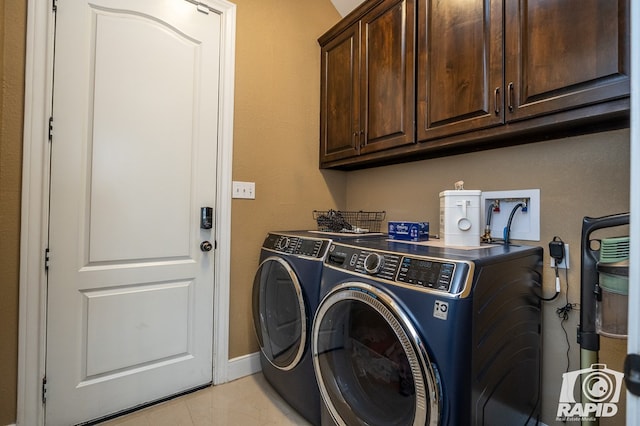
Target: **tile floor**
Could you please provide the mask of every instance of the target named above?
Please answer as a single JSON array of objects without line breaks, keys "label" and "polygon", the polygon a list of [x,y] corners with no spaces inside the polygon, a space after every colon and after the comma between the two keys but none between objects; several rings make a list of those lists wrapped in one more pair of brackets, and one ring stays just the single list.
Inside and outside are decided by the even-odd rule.
[{"label": "tile floor", "polygon": [[186,426],[212,425],[219,426],[231,425],[235,426],[244,425],[278,426],[283,425],[310,425],[301,416],[290,407],[268,384],[260,372],[222,385],[210,387],[106,422],[101,423],[102,426]]}]

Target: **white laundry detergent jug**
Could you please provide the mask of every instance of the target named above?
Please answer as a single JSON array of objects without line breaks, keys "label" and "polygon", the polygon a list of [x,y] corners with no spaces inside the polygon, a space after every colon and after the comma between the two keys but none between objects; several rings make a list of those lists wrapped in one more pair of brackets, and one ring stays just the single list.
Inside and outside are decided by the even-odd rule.
[{"label": "white laundry detergent jug", "polygon": [[481,190],[448,190],[440,192],[440,230],[445,246],[480,246],[481,224],[481,216],[480,212],[481,194]]}]

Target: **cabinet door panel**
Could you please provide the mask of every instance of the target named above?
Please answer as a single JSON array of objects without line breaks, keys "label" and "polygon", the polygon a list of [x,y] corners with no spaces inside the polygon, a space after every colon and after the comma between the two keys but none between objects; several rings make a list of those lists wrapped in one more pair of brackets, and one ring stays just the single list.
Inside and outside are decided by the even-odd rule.
[{"label": "cabinet door panel", "polygon": [[361,87],[363,102],[361,109],[361,128],[364,134],[364,143],[361,147],[362,154],[414,142],[414,113],[415,109],[414,88],[414,63],[413,58],[415,22],[413,0],[385,1],[362,19],[362,43],[363,49]]},{"label": "cabinet door panel", "polygon": [[427,0],[419,11],[418,36],[418,136],[421,141],[501,124],[503,120],[502,95],[502,71],[503,67],[502,32],[503,13],[501,0],[453,0],[445,1]]},{"label": "cabinet door panel", "polygon": [[322,48],[321,67],[321,102],[320,156],[321,163],[349,157],[359,154],[359,138],[357,134],[359,130],[359,24],[354,24]]},{"label": "cabinet door panel", "polygon": [[627,96],[630,91],[629,67],[628,10],[627,0],[606,1],[602,0],[565,0],[561,1],[541,0],[506,0],[506,50],[505,73],[507,84],[512,83],[512,88],[507,96],[507,121],[555,112]]}]

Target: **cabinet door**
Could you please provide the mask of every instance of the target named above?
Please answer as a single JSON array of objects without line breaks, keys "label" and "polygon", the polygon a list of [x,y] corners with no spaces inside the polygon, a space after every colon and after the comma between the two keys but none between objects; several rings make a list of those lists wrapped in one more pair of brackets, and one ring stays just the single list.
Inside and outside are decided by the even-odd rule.
[{"label": "cabinet door", "polygon": [[359,50],[359,22],[348,28],[321,48],[321,102],[320,121],[321,125],[320,134],[320,162],[324,163],[357,155],[359,151],[359,133],[360,129],[359,120],[359,63],[360,59]]},{"label": "cabinet door", "polygon": [[505,76],[507,87],[507,121],[532,117],[588,105],[626,96],[630,94],[628,0],[505,0],[505,54]]},{"label": "cabinet door", "polygon": [[417,119],[418,139],[422,141],[493,126],[503,123],[504,112],[503,107],[503,0],[425,0],[419,11],[418,24],[418,53],[417,100],[418,110]]},{"label": "cabinet door", "polygon": [[414,82],[415,78],[414,61],[415,13],[414,0],[390,0],[382,3],[364,16],[361,21],[362,28],[361,41],[362,49],[361,90],[361,126],[360,153],[364,154],[415,142],[414,120],[415,114],[415,101]]}]

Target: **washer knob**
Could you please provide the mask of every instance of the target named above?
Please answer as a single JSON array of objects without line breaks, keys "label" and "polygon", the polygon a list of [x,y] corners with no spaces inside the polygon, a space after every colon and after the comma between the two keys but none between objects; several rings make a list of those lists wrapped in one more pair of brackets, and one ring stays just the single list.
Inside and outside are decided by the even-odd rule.
[{"label": "washer knob", "polygon": [[380,270],[384,264],[384,256],[377,253],[369,253],[364,260],[364,268],[366,272],[370,274],[374,274],[380,271]]},{"label": "washer knob", "polygon": [[277,243],[277,249],[285,251],[288,247],[290,242],[290,239],[287,237],[282,237]]}]

